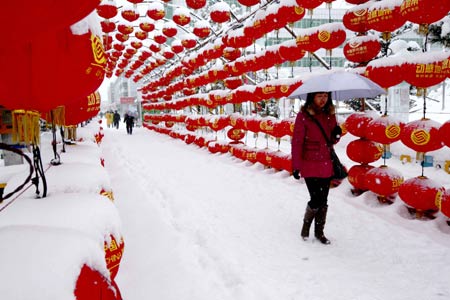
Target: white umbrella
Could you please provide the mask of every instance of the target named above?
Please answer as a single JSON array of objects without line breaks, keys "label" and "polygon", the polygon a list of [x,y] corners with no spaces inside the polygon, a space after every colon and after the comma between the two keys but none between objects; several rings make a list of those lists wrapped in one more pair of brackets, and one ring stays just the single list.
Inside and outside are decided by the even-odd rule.
[{"label": "white umbrella", "polygon": [[355,98],[373,98],[381,94],[385,94],[386,92],[383,88],[369,79],[361,75],[354,73],[343,71],[329,71],[316,74],[311,73],[303,82],[301,86],[292,92],[289,96],[289,98],[299,97],[303,99],[306,99],[307,94],[313,92],[332,92],[332,99],[337,100],[343,100]]}]

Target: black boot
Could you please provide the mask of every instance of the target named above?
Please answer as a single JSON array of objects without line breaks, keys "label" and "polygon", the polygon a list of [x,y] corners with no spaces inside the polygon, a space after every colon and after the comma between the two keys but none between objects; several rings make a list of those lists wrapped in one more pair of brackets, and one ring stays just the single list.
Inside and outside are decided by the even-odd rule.
[{"label": "black boot", "polygon": [[302,230],[301,231],[301,235],[303,239],[303,240],[307,240],[309,236],[309,233],[312,222],[314,219],[318,210],[319,209],[313,209],[308,205],[307,205],[304,217]]},{"label": "black boot", "polygon": [[318,209],[316,214],[315,217],[315,236],[321,243],[326,244],[330,244],[330,241],[325,237],[324,232],[324,228],[326,221],[327,212],[328,208],[328,205],[324,205]]}]

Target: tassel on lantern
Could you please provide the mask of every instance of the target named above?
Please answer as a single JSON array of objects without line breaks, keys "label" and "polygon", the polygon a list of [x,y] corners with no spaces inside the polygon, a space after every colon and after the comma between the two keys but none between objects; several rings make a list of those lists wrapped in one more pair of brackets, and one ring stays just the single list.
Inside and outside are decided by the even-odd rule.
[{"label": "tassel on lantern", "polygon": [[13,110],[12,113],[12,138],[13,142],[29,144],[33,144],[35,145],[40,144],[40,129],[39,118],[40,116],[38,112],[34,111],[18,110]]}]

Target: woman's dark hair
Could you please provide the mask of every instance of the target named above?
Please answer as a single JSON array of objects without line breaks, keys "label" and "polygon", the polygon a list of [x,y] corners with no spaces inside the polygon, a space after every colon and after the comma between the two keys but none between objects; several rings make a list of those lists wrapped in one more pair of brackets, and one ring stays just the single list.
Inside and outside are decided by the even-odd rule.
[{"label": "woman's dark hair", "polygon": [[323,110],[325,113],[329,114],[333,106],[332,99],[332,93],[330,92],[311,92],[313,93],[308,93],[307,96],[305,104],[305,108],[308,108],[312,106],[314,102],[313,101],[316,94],[322,93],[326,93],[328,94],[328,98],[327,102],[324,107]]}]

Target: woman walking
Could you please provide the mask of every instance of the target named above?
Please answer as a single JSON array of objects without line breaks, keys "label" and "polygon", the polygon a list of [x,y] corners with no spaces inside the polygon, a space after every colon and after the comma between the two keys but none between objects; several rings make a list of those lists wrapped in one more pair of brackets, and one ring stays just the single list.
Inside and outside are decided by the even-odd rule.
[{"label": "woman walking", "polygon": [[[316,92],[307,94],[306,102],[302,107],[296,118],[293,135],[291,152],[292,156],[293,177],[296,179],[304,178],[310,196],[310,200],[306,207],[301,235],[304,240],[308,239],[311,225],[314,219],[315,223],[315,236],[322,244],[328,244],[331,242],[324,236],[324,228],[326,221],[328,206],[328,196],[333,170],[330,154],[330,147],[324,135],[325,133],[332,144],[338,143],[342,130],[337,124],[335,113],[335,108],[332,101],[330,92]],[[324,134],[319,125],[323,128]]]}]

